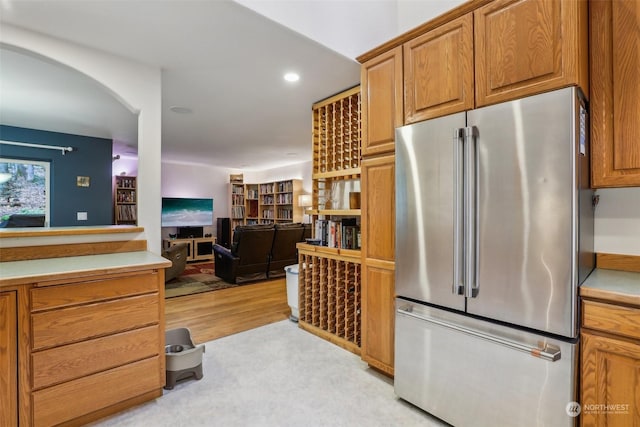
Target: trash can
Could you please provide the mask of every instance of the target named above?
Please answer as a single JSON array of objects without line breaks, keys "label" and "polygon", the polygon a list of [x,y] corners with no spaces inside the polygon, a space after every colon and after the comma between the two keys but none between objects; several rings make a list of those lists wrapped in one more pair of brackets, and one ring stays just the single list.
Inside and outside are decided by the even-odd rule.
[{"label": "trash can", "polygon": [[299,265],[295,264],[284,267],[286,274],[286,278],[287,298],[288,304],[291,310],[290,320],[296,322],[298,321],[299,312],[298,309],[298,283]]}]

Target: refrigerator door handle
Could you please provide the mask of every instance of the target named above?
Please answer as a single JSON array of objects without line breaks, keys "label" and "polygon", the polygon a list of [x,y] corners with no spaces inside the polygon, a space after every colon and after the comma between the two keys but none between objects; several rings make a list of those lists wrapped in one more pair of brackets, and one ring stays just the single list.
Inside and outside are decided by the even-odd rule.
[{"label": "refrigerator door handle", "polygon": [[464,295],[465,286],[463,281],[464,259],[463,218],[464,205],[463,192],[463,185],[464,181],[463,170],[463,154],[464,132],[463,128],[454,129],[453,142],[453,159],[454,163],[453,167],[454,189],[453,212],[453,285],[452,292],[456,295]]},{"label": "refrigerator door handle", "polygon": [[561,359],[561,350],[557,346],[550,344],[541,342],[536,346],[532,346],[516,342],[492,335],[487,334],[470,329],[438,319],[430,317],[426,317],[413,312],[412,307],[410,305],[397,308],[397,314],[411,317],[459,332],[485,340],[522,352],[530,354],[532,356],[552,362],[557,361]]},{"label": "refrigerator door handle", "polygon": [[476,126],[464,127],[464,243],[466,251],[464,270],[465,296],[469,298],[474,298],[478,295],[479,287],[477,282],[478,250],[478,241],[477,237],[478,221],[478,184],[479,162],[476,144],[478,132]]}]

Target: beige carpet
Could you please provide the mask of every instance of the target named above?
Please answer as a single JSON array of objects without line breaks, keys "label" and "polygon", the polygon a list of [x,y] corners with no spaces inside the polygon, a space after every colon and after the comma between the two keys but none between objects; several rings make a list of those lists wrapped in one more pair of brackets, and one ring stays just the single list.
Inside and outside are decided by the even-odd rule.
[{"label": "beige carpet", "polygon": [[179,276],[166,283],[165,284],[165,298],[169,298],[224,289],[238,286],[238,285],[228,283],[213,274],[201,273],[197,273],[195,274],[188,274]]},{"label": "beige carpet", "polygon": [[176,427],[438,427],[447,425],[396,397],[394,393],[392,380],[367,367],[360,357],[298,328],[297,324],[286,320],[205,343],[206,351],[203,355],[203,379],[187,378],[177,383],[173,390],[165,390],[162,397],[94,423],[92,427],[138,427],[143,426]]}]

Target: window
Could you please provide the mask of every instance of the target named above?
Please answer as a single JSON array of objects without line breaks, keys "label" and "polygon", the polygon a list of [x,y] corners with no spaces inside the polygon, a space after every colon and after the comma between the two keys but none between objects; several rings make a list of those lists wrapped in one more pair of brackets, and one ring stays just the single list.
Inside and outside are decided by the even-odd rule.
[{"label": "window", "polygon": [[49,224],[50,206],[50,162],[16,159],[0,158],[0,224],[8,220],[12,214],[31,215],[45,215],[45,226]]}]

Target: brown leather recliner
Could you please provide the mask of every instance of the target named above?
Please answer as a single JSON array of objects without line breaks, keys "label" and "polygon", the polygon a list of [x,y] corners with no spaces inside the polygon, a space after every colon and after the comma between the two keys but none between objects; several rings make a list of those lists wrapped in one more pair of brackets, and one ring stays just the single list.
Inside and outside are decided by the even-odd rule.
[{"label": "brown leather recliner", "polygon": [[305,237],[310,237],[310,224],[294,223],[287,223],[283,224],[276,224],[275,229],[275,235],[273,243],[269,265],[268,277],[273,278],[282,277],[286,274],[284,268],[289,265],[298,264],[298,258],[296,244],[303,241]]},{"label": "brown leather recliner", "polygon": [[240,283],[266,279],[275,230],[274,226],[270,224],[258,225],[239,226],[235,228],[231,250],[217,244],[214,245],[215,265],[215,275],[230,283]]},{"label": "brown leather recliner", "polygon": [[165,270],[165,282],[167,282],[182,274],[186,266],[188,246],[185,242],[179,244],[173,245],[167,249],[162,251],[162,257],[172,261],[172,266],[166,269]]}]

